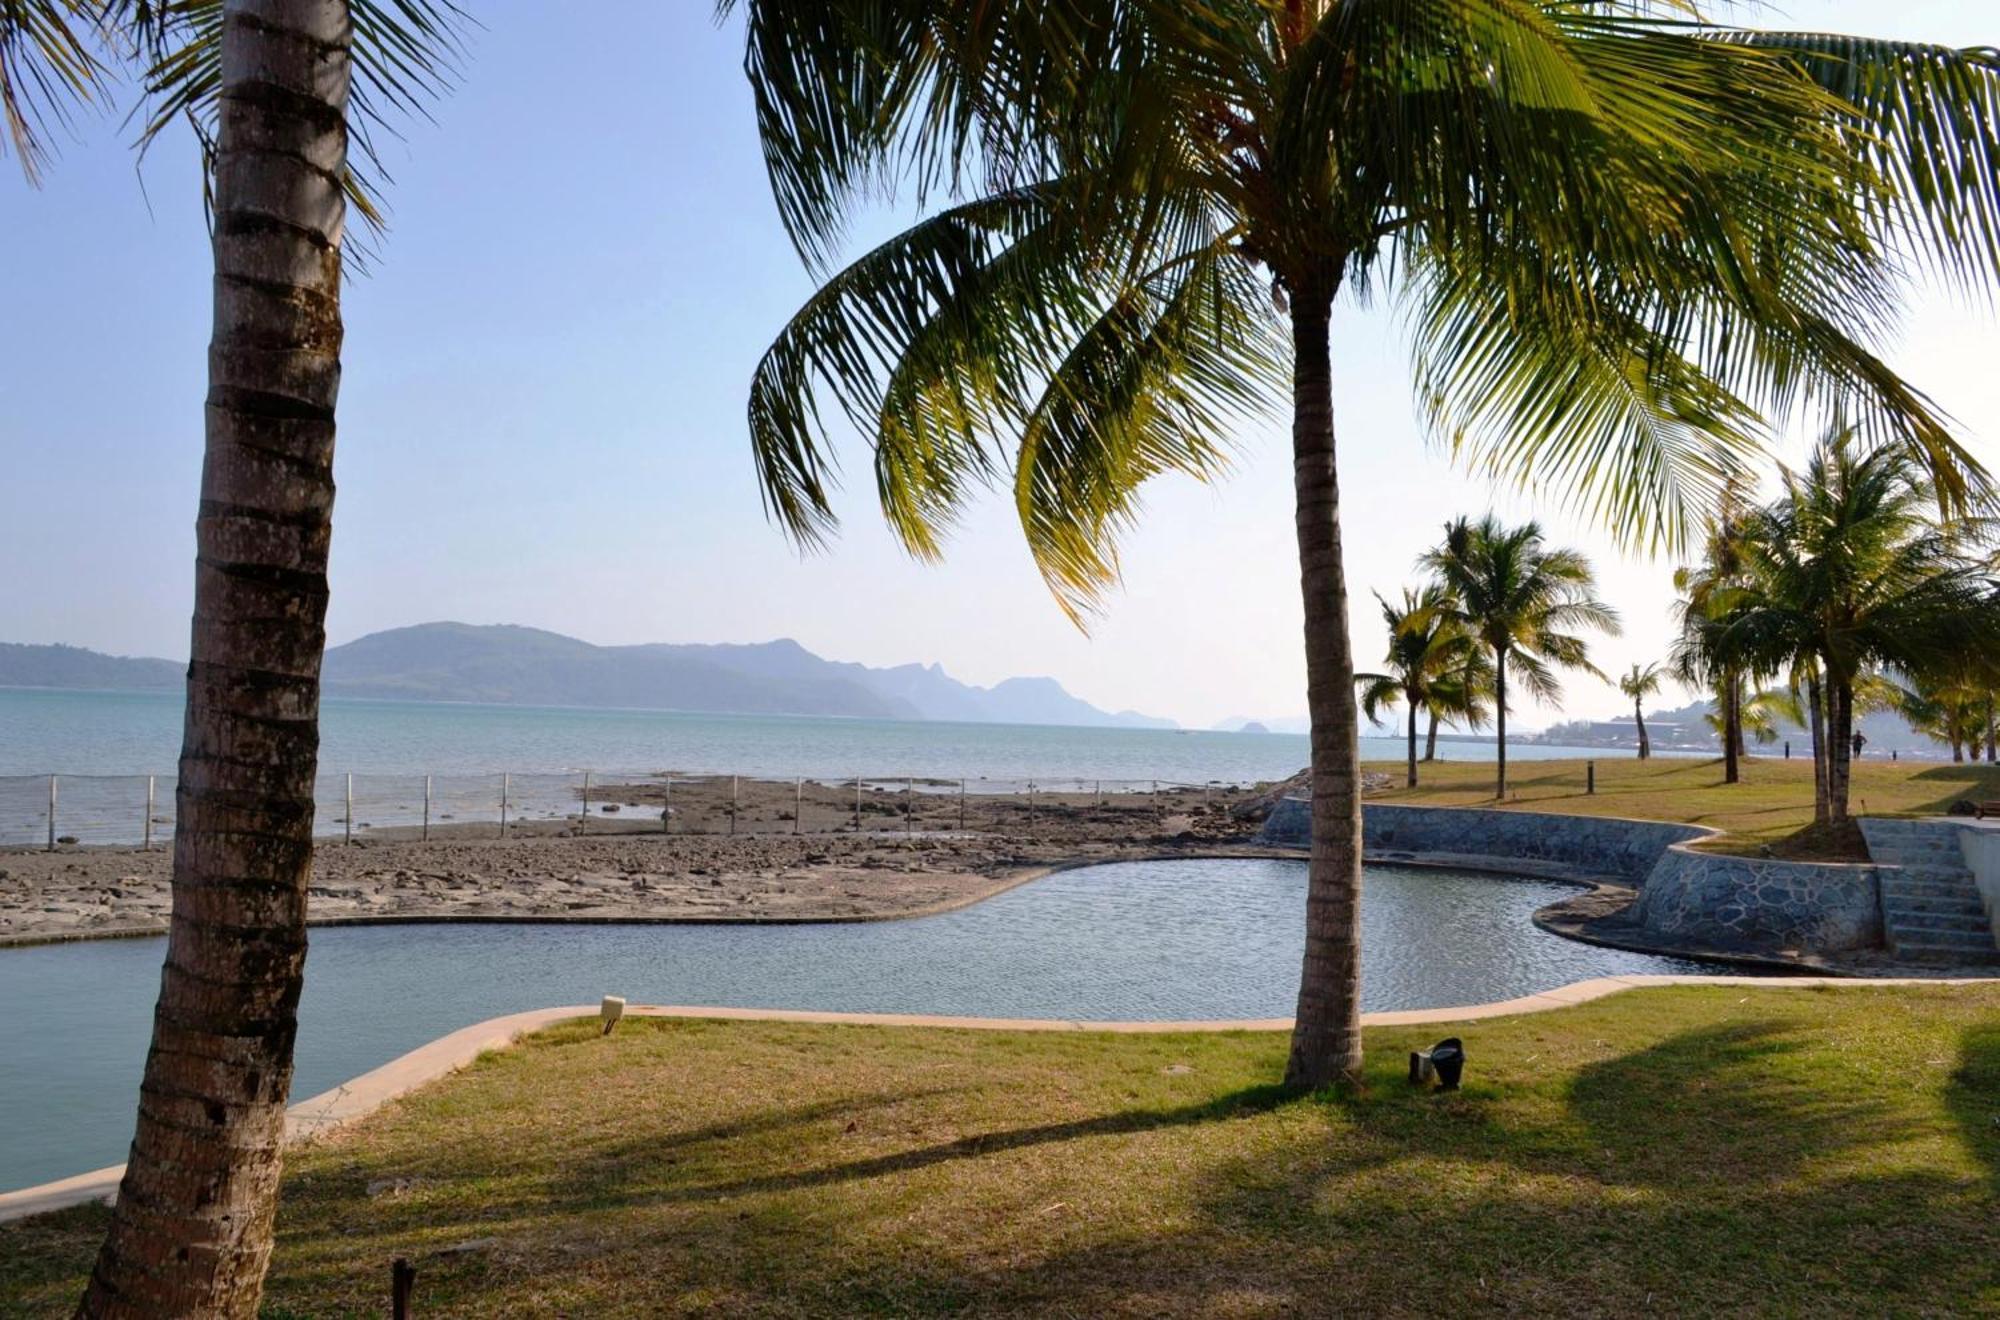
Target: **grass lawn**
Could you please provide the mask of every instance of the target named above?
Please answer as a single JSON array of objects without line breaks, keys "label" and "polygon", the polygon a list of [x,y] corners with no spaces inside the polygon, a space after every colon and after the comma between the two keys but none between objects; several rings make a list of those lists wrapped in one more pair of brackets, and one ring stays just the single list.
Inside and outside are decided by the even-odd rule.
[{"label": "grass lawn", "polygon": [[[1468,1087],[1456,1095],[1412,1094],[1401,1081],[1404,1052],[1444,1034],[1437,1028],[1371,1030],[1371,1088],[1362,1098],[1288,1097],[1276,1090],[1287,1041],[1279,1034],[1133,1036],[630,1020],[606,1041],[587,1023],[556,1028],[401,1101],[290,1164],[267,1316],[384,1315],[392,1258],[416,1261],[418,1316],[893,1313],[1263,1315],[1309,1313],[1760,1314],[1955,1314],[2000,1310],[2000,987],[1793,990],[1714,986],[1638,991],[1565,1011],[1467,1025]],[[0,1313],[67,1315],[107,1213],[93,1207],[0,1228]]]},{"label": "grass lawn", "polygon": [[[1643,762],[1626,752],[1597,758],[1597,793],[1587,796],[1585,760],[1509,762],[1509,807],[1572,814],[1603,815],[1675,821],[1711,826],[1728,835],[1716,845],[1728,849],[1782,844],[1812,823],[1813,789],[1810,759],[1760,756],[1744,761],[1741,783],[1725,784],[1721,759],[1657,758]],[[1858,816],[1940,814],[1958,799],[2000,800],[2000,766],[1863,760],[1855,764],[1851,807]],[[1367,768],[1393,776],[1394,788],[1371,795],[1369,800],[1427,805],[1493,806],[1494,769],[1490,763],[1446,761],[1420,765],[1420,785],[1415,790],[1404,788],[1405,763],[1374,762]]]}]

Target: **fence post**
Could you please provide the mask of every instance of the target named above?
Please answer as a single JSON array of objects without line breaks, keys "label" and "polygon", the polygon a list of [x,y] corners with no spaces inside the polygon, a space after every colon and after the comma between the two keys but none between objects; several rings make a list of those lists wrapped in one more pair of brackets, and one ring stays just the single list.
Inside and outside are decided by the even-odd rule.
[{"label": "fence post", "polygon": [[1586,789],[1587,795],[1595,795],[1595,763],[1593,759],[1586,762]]},{"label": "fence post", "polygon": [[857,774],[854,781],[855,787],[854,814],[854,829],[858,835],[861,830],[862,804],[862,784],[860,776]]},{"label": "fence post", "polygon": [[500,804],[500,837],[505,838],[507,830],[511,779],[510,772],[503,772],[502,792]]},{"label": "fence post", "polygon": [[662,813],[663,833],[671,833],[671,797],[672,777],[670,772],[665,778],[663,792],[663,809]]},{"label": "fence post", "polygon": [[958,824],[959,832],[964,833],[966,826],[966,782],[962,777],[959,783],[959,803]]},{"label": "fence post", "polygon": [[1035,819],[1035,785],[1031,779],[1027,784],[1028,820],[1031,829]]},{"label": "fence post", "polygon": [[1098,805],[1103,806],[1105,802],[1103,795],[1102,784],[1102,780],[1100,779],[1095,782],[1095,795],[1098,800]]},{"label": "fence post", "polygon": [[57,776],[52,774],[49,778],[48,793],[48,814],[47,851],[54,852],[57,846],[57,803],[58,799]]},{"label": "fence post", "polygon": [[796,778],[795,790],[794,831],[795,835],[802,833],[803,785],[803,776]]},{"label": "fence post", "polygon": [[348,844],[352,843],[353,813],[353,772],[348,772],[345,778],[344,842]]},{"label": "fence post", "polygon": [[733,836],[737,831],[737,822],[739,791],[739,776],[732,775],[731,780],[732,784],[729,817],[729,834]]},{"label": "fence post", "polygon": [[914,790],[914,778],[906,778],[906,834],[913,832]]},{"label": "fence post", "polygon": [[145,819],[143,833],[143,850],[151,851],[156,797],[156,776],[148,775],[147,780]]},{"label": "fence post", "polygon": [[422,837],[423,841],[428,841],[432,808],[432,775],[426,774],[424,781],[424,791]]},{"label": "fence post", "polygon": [[582,808],[578,830],[579,836],[585,831],[589,818],[590,801],[589,800],[590,773],[587,769],[583,772],[582,791]]}]

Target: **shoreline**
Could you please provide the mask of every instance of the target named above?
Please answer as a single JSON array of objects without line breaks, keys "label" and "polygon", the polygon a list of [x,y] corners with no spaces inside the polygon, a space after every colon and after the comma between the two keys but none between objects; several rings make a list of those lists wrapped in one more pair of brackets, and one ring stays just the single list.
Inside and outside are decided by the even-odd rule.
[{"label": "shoreline", "polygon": [[[487,1051],[511,1047],[526,1035],[565,1021],[595,1017],[599,1010],[587,1004],[547,1008],[494,1017],[453,1031],[372,1070],[287,1108],[285,1144],[294,1145],[327,1137],[415,1089],[451,1075]],[[1137,1033],[1152,1034],[1290,1030],[1293,1019],[1095,1021],[1068,1019],[1009,1019],[900,1014],[877,1014],[640,1004],[624,1007],[624,1016],[721,1021],[774,1021],[834,1026],[993,1031]],[[1631,975],[1588,979],[1504,1001],[1430,1009],[1372,1011],[1361,1014],[1363,1027],[1458,1023],[1553,1011],[1637,989],[1677,985],[1774,988],[1853,989],[1922,985],[1952,988],[2000,983],[2000,978],[1960,979],[1909,977],[1841,981],[1819,976],[1766,977]],[[0,1223],[83,1204],[114,1199],[125,1166],[115,1165],[0,1194]]]}]

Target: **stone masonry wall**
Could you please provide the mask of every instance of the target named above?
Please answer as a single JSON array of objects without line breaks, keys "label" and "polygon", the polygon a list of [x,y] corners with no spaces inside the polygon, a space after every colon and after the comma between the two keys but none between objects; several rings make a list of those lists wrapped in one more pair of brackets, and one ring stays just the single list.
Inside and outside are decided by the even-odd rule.
[{"label": "stone masonry wall", "polygon": [[[1631,914],[1642,929],[1667,944],[1749,953],[1826,953],[1879,946],[1884,942],[1877,866],[1809,863],[1717,855],[1694,851],[1685,845],[1711,833],[1699,827],[1666,823],[1473,808],[1438,808],[1369,803],[1364,805],[1364,851],[1372,860],[1420,860],[1504,868],[1517,864],[1525,873],[1614,880],[1641,890]],[[1264,843],[1301,847],[1309,845],[1309,800],[1289,797],[1272,814],[1259,837]]]}]

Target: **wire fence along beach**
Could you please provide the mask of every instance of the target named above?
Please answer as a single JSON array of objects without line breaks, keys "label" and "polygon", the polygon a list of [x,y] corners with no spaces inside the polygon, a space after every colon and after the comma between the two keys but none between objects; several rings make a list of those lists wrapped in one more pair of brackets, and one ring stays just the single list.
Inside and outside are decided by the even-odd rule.
[{"label": "wire fence along beach", "polygon": [[[862,775],[840,780],[739,775],[593,771],[559,774],[328,774],[317,783],[315,833],[321,838],[416,837],[557,830],[718,834],[830,833],[872,831],[1008,832],[1052,826],[1063,820],[1116,814],[1139,826],[1239,798],[1251,791],[1239,784],[1066,778],[1015,780]],[[171,839],[175,822],[175,777],[168,775],[0,775],[0,847],[159,846]]]}]

